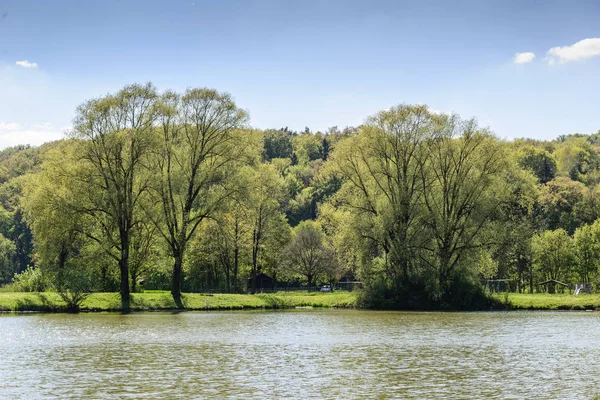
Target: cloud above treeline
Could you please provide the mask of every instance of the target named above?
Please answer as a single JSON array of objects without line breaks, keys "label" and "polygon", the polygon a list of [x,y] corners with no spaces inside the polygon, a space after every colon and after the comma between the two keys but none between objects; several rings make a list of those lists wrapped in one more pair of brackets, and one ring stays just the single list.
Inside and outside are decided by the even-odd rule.
[{"label": "cloud above treeline", "polygon": [[27,60],[16,61],[16,65],[25,68],[29,68],[34,69],[38,68],[38,64],[35,62],[30,62]]},{"label": "cloud above treeline", "polygon": [[40,145],[46,142],[61,139],[68,128],[57,128],[50,123],[36,124],[29,126],[25,126],[16,122],[10,122],[0,121],[0,150],[9,147],[23,144]]},{"label": "cloud above treeline", "polygon": [[516,54],[513,61],[516,64],[523,64],[532,62],[535,58],[535,54],[532,52],[522,52]]},{"label": "cloud above treeline", "polygon": [[[587,38],[570,45],[553,47],[548,50],[544,59],[549,65],[553,65],[557,63],[561,64],[589,59],[590,57],[600,56],[600,38]],[[535,58],[535,53],[531,52],[522,52],[514,54],[513,63],[516,64],[524,64],[532,62]]]},{"label": "cloud above treeline", "polygon": [[600,55],[600,38],[587,38],[568,46],[556,47],[551,48],[547,53],[547,57],[546,59],[549,64],[553,64],[557,62],[561,63],[565,63],[587,59],[596,56]]}]

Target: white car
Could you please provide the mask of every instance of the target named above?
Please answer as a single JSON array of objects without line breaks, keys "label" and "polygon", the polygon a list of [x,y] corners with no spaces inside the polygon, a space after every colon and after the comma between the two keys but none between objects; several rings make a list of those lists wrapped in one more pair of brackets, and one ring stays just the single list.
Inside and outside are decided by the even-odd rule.
[{"label": "white car", "polygon": [[320,288],[320,292],[331,292],[332,290],[330,286],[331,285],[325,285]]}]

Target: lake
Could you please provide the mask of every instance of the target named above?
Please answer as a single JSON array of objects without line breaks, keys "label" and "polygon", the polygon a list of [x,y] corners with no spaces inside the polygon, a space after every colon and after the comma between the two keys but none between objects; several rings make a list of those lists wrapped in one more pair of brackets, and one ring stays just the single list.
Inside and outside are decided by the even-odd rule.
[{"label": "lake", "polygon": [[0,316],[0,397],[13,399],[60,398],[286,398],[314,399],[471,397],[500,398],[591,398],[600,394],[600,314],[589,312],[516,312],[448,313],[384,312],[346,310],[293,310],[287,311],[199,312],[171,313],[6,315]]}]

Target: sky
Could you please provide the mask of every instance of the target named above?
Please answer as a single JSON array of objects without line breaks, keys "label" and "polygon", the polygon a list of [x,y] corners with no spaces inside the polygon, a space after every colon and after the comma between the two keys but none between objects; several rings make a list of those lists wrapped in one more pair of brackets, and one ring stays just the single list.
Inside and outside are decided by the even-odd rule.
[{"label": "sky", "polygon": [[369,115],[398,104],[426,104],[433,110],[458,113],[465,118],[473,117],[504,139],[524,137],[547,139],[570,133],[594,133],[600,130],[600,1],[507,1],[382,1],[250,0],[228,1],[134,1],[0,0],[0,149],[18,144],[38,144],[61,138],[70,126],[77,106],[88,99],[115,92],[126,84],[152,82],[161,90],[207,87],[231,93],[239,106],[249,111],[252,126],[260,129],[289,127],[294,130],[324,131],[332,127],[359,126]]}]

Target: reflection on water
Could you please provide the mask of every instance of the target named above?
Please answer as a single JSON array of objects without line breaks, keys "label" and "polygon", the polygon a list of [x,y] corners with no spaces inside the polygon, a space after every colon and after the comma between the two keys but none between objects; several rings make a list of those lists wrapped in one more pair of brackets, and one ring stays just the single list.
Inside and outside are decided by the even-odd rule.
[{"label": "reflection on water", "polygon": [[430,398],[434,397],[565,398],[590,398],[600,394],[600,314],[555,312],[469,313],[419,313],[315,310],[310,311],[259,312],[105,314],[0,316],[0,397],[29,399],[54,397],[69,398],[326,398]]}]

